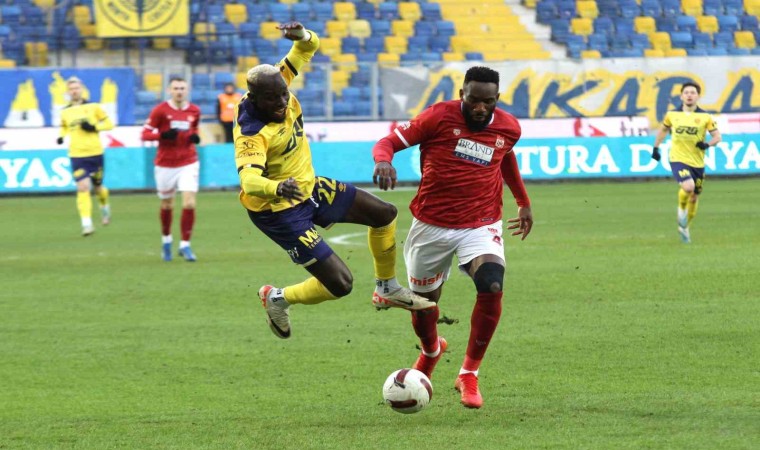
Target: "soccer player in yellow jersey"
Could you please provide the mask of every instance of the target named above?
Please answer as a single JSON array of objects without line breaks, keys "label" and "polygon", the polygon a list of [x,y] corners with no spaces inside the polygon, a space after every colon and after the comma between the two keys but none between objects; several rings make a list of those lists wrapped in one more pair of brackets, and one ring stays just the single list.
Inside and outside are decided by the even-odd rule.
[{"label": "soccer player in yellow jersey", "polygon": [[63,144],[65,136],[69,136],[69,154],[73,175],[76,182],[77,192],[76,202],[81,221],[83,236],[88,236],[94,233],[94,228],[92,220],[92,201],[90,192],[94,185],[94,191],[98,198],[100,206],[102,224],[107,226],[110,222],[109,190],[103,185],[104,173],[104,151],[98,132],[113,129],[113,123],[99,104],[89,102],[83,98],[81,81],[75,77],[70,77],[66,83],[67,89],[70,99],[70,103],[61,113],[61,134],[57,141],[59,145]]},{"label": "soccer player in yellow jersey", "polygon": [[[659,147],[669,132],[672,134],[672,139],[669,159],[672,173],[679,184],[677,221],[679,235],[684,243],[691,243],[689,226],[697,211],[698,199],[703,187],[704,177],[704,162],[705,152],[709,147],[714,146],[721,141],[721,135],[711,115],[697,106],[701,91],[700,85],[692,82],[682,84],[681,93],[682,106],[680,110],[667,112],[662,125],[656,136],[653,151],[652,158],[659,161],[661,157]],[[710,140],[705,142],[706,131],[710,133]]]},{"label": "soccer player in yellow jersey", "polygon": [[374,295],[382,297],[387,304],[408,309],[422,309],[436,305],[399,284],[395,274],[396,244],[395,236],[397,210],[395,206],[349,184],[328,178],[315,176],[308,142],[304,134],[302,111],[299,101],[287,88],[304,64],[310,61],[319,46],[318,36],[295,21],[278,26],[284,37],[295,42],[290,51],[276,66],[264,64],[252,68],[247,75],[248,92],[237,106],[234,133],[235,160],[241,183],[240,200],[251,220],[262,232],[288,252],[293,262],[304,267],[312,276],[302,283],[282,288],[265,285],[258,292],[267,313],[267,320],[273,333],[280,338],[290,338],[289,306],[293,304],[311,305],[349,295],[353,286],[353,278],[349,269],[317,232],[315,225],[326,228],[335,223],[354,223],[368,226],[369,247],[373,256],[377,286]]}]

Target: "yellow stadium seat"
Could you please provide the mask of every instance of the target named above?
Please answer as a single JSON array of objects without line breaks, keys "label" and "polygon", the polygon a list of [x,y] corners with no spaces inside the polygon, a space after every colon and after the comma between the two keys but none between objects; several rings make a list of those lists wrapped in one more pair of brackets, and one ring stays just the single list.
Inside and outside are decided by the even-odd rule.
[{"label": "yellow stadium seat", "polygon": [[394,20],[391,25],[391,31],[394,36],[399,36],[407,38],[414,35],[414,26],[413,22],[405,20]]},{"label": "yellow stadium seat", "polygon": [[537,1],[538,0],[523,0],[522,3],[526,7],[535,9]]},{"label": "yellow stadium seat", "polygon": [[105,45],[103,39],[93,38],[85,38],[83,40],[85,49],[93,51],[98,51],[104,49]]},{"label": "yellow stadium seat", "polygon": [[235,77],[235,86],[239,89],[243,89],[247,91],[247,72],[236,72]]},{"label": "yellow stadium seat", "polygon": [[152,47],[155,49],[160,50],[164,50],[171,49],[172,47],[172,42],[171,38],[153,38],[152,41]]},{"label": "yellow stadium seat", "polygon": [[719,31],[719,27],[717,19],[715,16],[701,16],[697,18],[697,29],[702,32],[707,33],[715,33]]},{"label": "yellow stadium seat", "polygon": [[406,53],[408,48],[408,43],[407,38],[403,37],[395,36],[386,36],[384,40],[386,52],[390,53],[401,54]]},{"label": "yellow stadium seat", "polygon": [[79,31],[81,36],[83,37],[87,37],[96,36],[96,28],[95,24],[91,24],[87,23],[89,24],[84,24],[79,27]]},{"label": "yellow stadium seat", "polygon": [[339,70],[336,70],[331,72],[332,91],[340,95],[343,89],[348,86],[350,77],[350,73]]},{"label": "yellow stadium seat", "polygon": [[0,68],[14,68],[16,67],[16,63],[14,60],[6,59],[0,59]]},{"label": "yellow stadium seat", "polygon": [[650,34],[649,37],[650,42],[653,48],[665,51],[672,47],[671,43],[670,36],[667,32],[656,32]]},{"label": "yellow stadium seat", "polygon": [[681,8],[684,14],[687,15],[697,17],[702,16],[703,10],[702,4],[702,0],[681,0]]},{"label": "yellow stadium seat", "polygon": [[335,69],[344,71],[350,73],[358,71],[357,58],[355,54],[340,54],[332,57],[332,62]]},{"label": "yellow stadium seat", "polygon": [[146,90],[155,92],[159,92],[163,91],[163,78],[161,73],[147,73],[143,75],[143,85]]},{"label": "yellow stadium seat", "polygon": [[73,7],[72,14],[74,24],[79,28],[82,25],[88,24],[92,22],[90,10],[89,6],[83,5],[78,5]]},{"label": "yellow stadium seat", "polygon": [[461,36],[451,36],[450,41],[451,49],[455,52],[463,54],[475,50],[475,47],[469,37]]},{"label": "yellow stadium seat", "polygon": [[215,24],[202,22],[196,22],[193,27],[193,34],[195,35],[195,39],[202,42],[212,41],[216,41],[215,30]]},{"label": "yellow stadium seat", "polygon": [[599,11],[595,0],[580,0],[576,2],[576,9],[580,17],[585,18],[589,18],[593,19],[598,17]]},{"label": "yellow stadium seat", "polygon": [[681,48],[672,48],[665,51],[665,56],[668,57],[683,57],[687,56],[687,52],[685,49]]},{"label": "yellow stadium seat", "polygon": [[664,57],[665,55],[664,51],[660,49],[644,49],[644,56],[647,57]]},{"label": "yellow stadium seat", "polygon": [[657,31],[655,19],[652,17],[646,17],[642,16],[634,18],[634,30],[638,33],[642,33],[646,34]]},{"label": "yellow stadium seat", "polygon": [[385,0],[365,0],[369,3],[377,5],[378,4],[384,1]]},{"label": "yellow stadium seat", "polygon": [[342,38],[348,36],[348,23],[344,21],[331,20],[326,22],[326,32],[327,36],[335,38]]},{"label": "yellow stadium seat", "polygon": [[379,66],[388,67],[393,67],[398,66],[400,61],[400,57],[398,54],[388,53],[382,52],[384,53],[379,53],[377,58]]},{"label": "yellow stadium seat", "polygon": [[279,0],[279,3],[288,4],[293,4],[297,3],[302,0]]},{"label": "yellow stadium seat", "polygon": [[463,54],[455,52],[443,52],[442,57],[443,61],[448,62],[453,62],[464,61],[465,59]]},{"label": "yellow stadium seat", "polygon": [[593,33],[593,23],[592,19],[586,18],[573,18],[571,21],[571,31],[575,34],[585,36],[587,36]]},{"label": "yellow stadium seat", "polygon": [[400,17],[404,20],[408,20],[414,22],[419,21],[422,15],[420,5],[416,2],[398,2],[398,9]]},{"label": "yellow stadium seat", "polygon": [[744,0],[744,8],[747,14],[755,16],[760,17],[760,0]]},{"label": "yellow stadium seat", "polygon": [[251,68],[260,64],[259,58],[255,56],[242,56],[237,58],[237,72],[246,72]]},{"label": "yellow stadium seat", "polygon": [[341,39],[332,37],[326,37],[320,39],[320,46],[319,51],[323,54],[331,57],[341,53]]},{"label": "yellow stadium seat", "polygon": [[362,19],[356,19],[348,22],[348,30],[349,36],[360,38],[366,38],[371,36],[372,32],[370,23],[366,20]]},{"label": "yellow stadium seat", "polygon": [[581,53],[581,58],[586,59],[597,59],[601,58],[601,53],[597,50],[583,50]]},{"label": "yellow stadium seat", "polygon": [[56,0],[33,0],[34,4],[41,8],[51,8],[55,6],[56,2]]},{"label": "yellow stadium seat", "polygon": [[28,62],[30,66],[42,66],[47,65],[48,53],[48,46],[46,42],[26,42],[24,46],[25,46],[25,54]]},{"label": "yellow stadium seat", "polygon": [[335,2],[333,6],[333,13],[335,17],[339,20],[346,21],[356,19],[356,11],[354,3],[348,2]]},{"label": "yellow stadium seat", "polygon": [[278,29],[279,23],[271,21],[265,21],[260,23],[260,27],[259,36],[265,39],[273,40],[282,38],[282,32]]},{"label": "yellow stadium seat", "polygon": [[752,31],[736,31],[734,34],[735,44],[737,48],[755,49],[756,45],[756,41],[754,35]]},{"label": "yellow stadium seat", "polygon": [[245,4],[237,3],[230,3],[224,5],[224,11],[227,21],[237,26],[241,23],[246,22],[248,18],[247,8]]}]

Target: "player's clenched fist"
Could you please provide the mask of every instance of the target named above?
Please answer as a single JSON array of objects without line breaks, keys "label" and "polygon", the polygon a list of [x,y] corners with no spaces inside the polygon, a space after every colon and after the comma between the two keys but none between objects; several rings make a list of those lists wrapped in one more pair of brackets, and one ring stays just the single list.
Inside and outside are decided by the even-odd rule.
[{"label": "player's clenched fist", "polygon": [[277,28],[281,30],[284,38],[294,41],[303,40],[305,36],[305,30],[302,24],[298,22],[289,22],[287,23],[280,24]]},{"label": "player's clenched fist", "polygon": [[301,201],[303,200],[303,194],[300,189],[295,179],[291,177],[286,180],[279,183],[276,193],[278,197],[284,198],[290,200],[293,204],[292,200]]},{"label": "player's clenched fist", "polygon": [[388,162],[383,161],[376,163],[373,175],[373,183],[377,185],[382,190],[394,189],[397,182],[397,176],[395,168]]}]

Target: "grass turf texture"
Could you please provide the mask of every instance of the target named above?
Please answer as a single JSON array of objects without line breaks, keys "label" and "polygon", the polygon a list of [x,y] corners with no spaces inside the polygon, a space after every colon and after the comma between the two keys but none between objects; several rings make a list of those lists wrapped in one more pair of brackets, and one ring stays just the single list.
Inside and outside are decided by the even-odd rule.
[{"label": "grass turf texture", "polygon": [[[373,272],[363,227],[342,224],[323,234],[327,237],[361,233],[334,247],[354,272],[354,293],[342,300],[292,309],[293,338],[283,342],[270,333],[255,292],[264,282],[281,286],[303,280],[306,274],[250,224],[234,193],[201,193],[193,246],[199,262],[161,262],[157,198],[151,195],[113,195],[114,223],[88,238],[80,237],[73,197],[0,198],[0,283],[0,448],[294,448],[488,448],[755,448],[760,439],[759,305],[758,300],[757,180],[709,180],[692,231],[693,245],[681,245],[676,230],[676,186],[665,182],[529,185],[537,225],[524,243],[507,237],[508,265],[502,321],[481,369],[482,410],[463,409],[452,386],[465,351],[475,291],[470,281],[455,271],[445,287],[441,312],[455,323],[439,325],[450,346],[433,377],[435,393],[431,405],[418,415],[402,416],[381,403],[381,384],[393,370],[413,364],[418,352],[408,313],[398,310],[375,312],[370,305]],[[411,220],[406,206],[413,192],[380,194],[400,207],[399,241],[403,240]],[[511,200],[506,215],[515,215]]]}]

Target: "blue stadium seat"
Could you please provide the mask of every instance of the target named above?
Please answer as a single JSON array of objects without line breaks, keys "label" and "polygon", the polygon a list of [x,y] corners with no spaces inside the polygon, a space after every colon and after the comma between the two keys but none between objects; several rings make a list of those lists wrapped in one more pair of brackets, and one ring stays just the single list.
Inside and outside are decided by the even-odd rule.
[{"label": "blue stadium seat", "polygon": [[202,89],[206,89],[211,88],[211,78],[209,74],[205,73],[193,73],[191,80],[191,85],[193,90]]},{"label": "blue stadium seat", "polygon": [[758,46],[751,50],[751,54],[754,55],[760,55],[760,46]]},{"label": "blue stadium seat", "polygon": [[662,9],[662,13],[664,17],[668,17],[675,18],[681,15],[681,6],[679,0],[663,0],[661,3]]},{"label": "blue stadium seat", "polygon": [[695,17],[686,15],[681,15],[676,18],[676,24],[678,28],[678,31],[682,31],[695,32],[697,25]]},{"label": "blue stadium seat", "polygon": [[427,36],[413,36],[408,38],[408,45],[409,51],[426,52],[430,47],[430,38]]},{"label": "blue stadium seat", "polygon": [[693,43],[693,38],[691,33],[687,31],[679,31],[670,33],[671,43],[674,48],[680,48],[687,49],[692,47]]},{"label": "blue stadium seat", "polygon": [[379,36],[372,36],[365,39],[364,42],[364,48],[366,52],[376,53],[380,53],[385,51],[384,38]]},{"label": "blue stadium seat", "polygon": [[660,31],[669,33],[671,32],[678,31],[677,21],[677,17],[659,17],[655,19],[656,21],[657,30]]},{"label": "blue stadium seat", "polygon": [[357,18],[367,20],[369,20],[377,18],[377,9],[373,3],[366,2],[362,2],[357,5]]},{"label": "blue stadium seat", "polygon": [[720,0],[703,0],[703,14],[707,16],[716,16],[722,13],[722,6]]},{"label": "blue stadium seat", "polygon": [[216,72],[214,75],[214,89],[222,89],[225,83],[235,83],[235,74],[228,72]]},{"label": "blue stadium seat", "polygon": [[706,33],[696,32],[692,32],[693,40],[693,49],[707,49],[712,47],[712,38],[710,34]]},{"label": "blue stadium seat", "polygon": [[1,43],[9,38],[11,34],[11,30],[10,26],[6,25],[0,25],[0,43]]},{"label": "blue stadium seat", "polygon": [[718,15],[717,18],[720,32],[732,32],[737,31],[739,25],[739,21],[737,15]]},{"label": "blue stadium seat", "polygon": [[270,20],[282,23],[291,21],[292,15],[288,4],[276,2],[272,3],[267,3],[267,10]]},{"label": "blue stadium seat", "polygon": [[637,49],[642,49],[640,50],[646,49],[651,47],[651,44],[649,38],[646,34],[640,33],[635,33],[630,36],[631,47]]},{"label": "blue stadium seat", "polygon": [[641,15],[641,9],[638,4],[634,1],[620,5],[620,16],[626,18],[633,18],[637,17]]},{"label": "blue stadium seat", "polygon": [[288,53],[292,47],[292,42],[286,39],[280,39],[275,41],[275,54],[281,56],[279,57],[283,57]]},{"label": "blue stadium seat", "polygon": [[415,36],[434,36],[437,32],[435,25],[435,23],[426,21],[419,21],[414,24],[415,32]]},{"label": "blue stadium seat", "polygon": [[239,36],[239,35],[234,25],[226,22],[216,24],[216,28],[217,40],[225,43],[229,43]]},{"label": "blue stadium seat", "polygon": [[341,94],[341,99],[345,101],[355,102],[360,100],[361,94],[361,90],[357,87],[353,87],[349,86],[349,87],[344,88]]},{"label": "blue stadium seat", "polygon": [[[208,22],[218,24],[224,22],[225,18],[223,6],[220,4],[206,4],[205,16]],[[200,15],[203,16],[203,10]]]},{"label": "blue stadium seat", "polygon": [[371,101],[364,100],[360,100],[355,103],[355,114],[358,116],[372,116],[372,105]]},{"label": "blue stadium seat", "polygon": [[44,14],[41,9],[35,6],[22,6],[22,14],[25,20],[25,23],[29,25],[40,25],[45,23],[45,18]]},{"label": "blue stadium seat", "polygon": [[157,93],[153,91],[136,91],[136,104],[141,105],[149,105],[153,106],[158,102],[159,98]]},{"label": "blue stadium seat", "polygon": [[597,5],[600,16],[613,17],[618,16],[618,4],[617,0],[597,0]]},{"label": "blue stadium seat", "polygon": [[386,1],[377,4],[377,8],[378,16],[383,19],[388,20],[394,20],[399,19],[398,9],[398,5],[394,2]]},{"label": "blue stadium seat", "polygon": [[372,32],[372,36],[387,36],[391,34],[391,25],[390,21],[383,19],[375,19],[370,21],[370,25]]},{"label": "blue stadium seat", "polygon": [[333,116],[351,116],[355,115],[354,104],[351,102],[338,100],[333,103]]},{"label": "blue stadium seat", "polygon": [[356,54],[360,53],[361,49],[361,39],[354,37],[344,37],[341,41],[341,47],[342,53],[349,53]]},{"label": "blue stadium seat", "polygon": [[315,20],[311,20],[302,22],[305,27],[310,30],[314,31],[317,35],[322,36],[326,36],[326,25],[325,21]]},{"label": "blue stadium seat", "polygon": [[630,48],[630,37],[629,39],[630,34],[622,33],[617,32],[610,40],[610,50],[614,53]]},{"label": "blue stadium seat", "polygon": [[422,53],[418,51],[411,50],[406,53],[400,55],[400,63],[413,63],[415,64],[421,61],[422,57]]},{"label": "blue stadium seat", "polygon": [[614,19],[615,27],[615,32],[618,34],[630,34],[634,32],[634,24],[633,19],[620,17]]},{"label": "blue stadium seat", "polygon": [[714,34],[713,37],[714,46],[720,48],[728,49],[734,47],[734,37],[732,32],[725,31],[721,31]]},{"label": "blue stadium seat", "polygon": [[314,13],[314,19],[320,21],[325,21],[333,19],[333,6],[332,2],[313,2],[312,5],[312,9]]},{"label": "blue stadium seat", "polygon": [[260,29],[260,25],[258,22],[254,23],[250,22],[240,23],[238,32],[242,38],[247,39],[253,39],[259,36]]},{"label": "blue stadium seat", "polygon": [[707,52],[709,56],[724,56],[728,55],[728,52],[726,48],[720,47],[715,47],[713,48],[709,48],[708,47]]},{"label": "blue stadium seat", "polygon": [[641,12],[643,16],[647,16],[656,18],[662,15],[662,8],[658,0],[644,0],[641,4]]},{"label": "blue stadium seat", "polygon": [[479,52],[466,52],[464,56],[467,61],[483,61],[483,54]]},{"label": "blue stadium seat", "polygon": [[453,22],[444,20],[436,21],[436,28],[438,36],[443,36],[450,37],[456,35],[456,31]]},{"label": "blue stadium seat", "polygon": [[742,30],[753,31],[757,31],[759,27],[758,22],[758,17],[749,15],[743,15],[740,22]]},{"label": "blue stadium seat", "polygon": [[310,2],[301,2],[297,3],[293,3],[291,6],[291,14],[294,20],[297,20],[302,22],[307,20],[311,18],[313,14],[312,6]]},{"label": "blue stadium seat", "polygon": [[566,42],[567,48],[567,55],[572,58],[580,58],[581,51],[586,50],[587,46],[584,37],[579,35],[571,34],[567,38]]},{"label": "blue stadium seat", "polygon": [[557,15],[559,18],[568,19],[574,18],[577,14],[576,9],[576,4],[575,0],[560,0],[557,6]]},{"label": "blue stadium seat", "polygon": [[420,6],[421,6],[422,18],[425,21],[435,21],[442,20],[440,5],[437,3],[430,2],[426,3],[421,3]]},{"label": "blue stadium seat", "polygon": [[364,62],[373,63],[377,61],[377,54],[380,52],[370,52],[365,50],[365,51],[357,54],[357,62],[362,63],[360,62]]},{"label": "blue stadium seat", "polygon": [[548,24],[551,20],[555,18],[559,18],[559,14],[555,3],[550,1],[542,1],[536,4],[537,19],[539,23]]},{"label": "blue stadium seat", "polygon": [[588,36],[588,48],[592,50],[596,50],[603,54],[609,51],[608,37],[606,34],[596,33]]},{"label": "blue stadium seat", "polygon": [[690,48],[692,49],[687,49],[687,55],[690,56],[709,56],[707,48]]},{"label": "blue stadium seat", "polygon": [[20,19],[22,15],[22,11],[20,6],[16,5],[5,5],[0,8],[0,16],[2,16],[2,22],[7,25],[17,25],[20,23]]},{"label": "blue stadium seat", "polygon": [[743,12],[743,0],[723,0],[723,4],[724,12],[727,15],[740,16]]},{"label": "blue stadium seat", "polygon": [[447,36],[435,36],[430,38],[430,50],[438,52],[445,52],[449,51],[450,47],[450,38]]},{"label": "blue stadium seat", "polygon": [[423,52],[422,55],[421,60],[424,62],[438,62],[442,61],[442,57],[441,53],[433,51],[429,51],[431,52]]},{"label": "blue stadium seat", "polygon": [[610,17],[599,17],[594,20],[593,25],[594,33],[599,34],[603,34],[607,36],[611,36],[614,32],[614,23]]},{"label": "blue stadium seat", "polygon": [[740,48],[732,47],[728,48],[728,55],[741,56],[746,56],[751,54],[750,50],[746,48]]},{"label": "blue stadium seat", "polygon": [[554,19],[551,23],[551,40],[558,43],[564,43],[567,39],[570,33],[569,27],[570,23],[569,19]]}]

